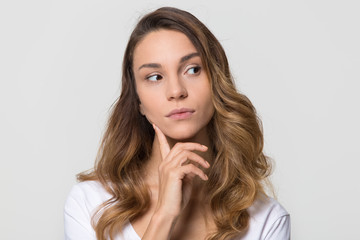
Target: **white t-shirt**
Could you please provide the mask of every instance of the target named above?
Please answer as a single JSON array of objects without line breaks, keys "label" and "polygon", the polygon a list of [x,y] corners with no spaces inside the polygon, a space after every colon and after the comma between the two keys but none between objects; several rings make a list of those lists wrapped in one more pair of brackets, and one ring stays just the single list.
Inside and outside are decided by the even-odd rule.
[{"label": "white t-shirt", "polygon": [[[74,185],[66,201],[64,211],[65,240],[96,240],[95,232],[91,225],[91,219],[94,213],[101,204],[108,200],[111,196],[98,181],[86,181]],[[275,200],[271,198],[257,199],[252,206],[248,210],[250,217],[250,222],[249,227],[245,234],[241,237],[235,238],[234,240],[290,240],[290,216],[282,206]],[[130,222],[127,222],[123,229],[122,233],[118,234],[115,238],[117,240],[141,240],[133,228]]]}]

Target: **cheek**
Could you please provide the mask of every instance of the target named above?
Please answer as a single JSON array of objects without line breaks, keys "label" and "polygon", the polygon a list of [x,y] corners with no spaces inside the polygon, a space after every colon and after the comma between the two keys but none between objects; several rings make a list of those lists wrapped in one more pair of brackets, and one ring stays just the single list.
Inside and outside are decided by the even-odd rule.
[{"label": "cheek", "polygon": [[146,91],[144,91],[140,88],[137,87],[136,90],[140,103],[140,108],[143,114],[145,114],[147,110],[148,106],[148,101],[149,97],[147,96]]},{"label": "cheek", "polygon": [[212,93],[210,89],[210,87],[211,86],[207,85],[203,87],[204,91],[201,92],[200,96],[202,100],[204,103],[205,104],[209,106],[209,108],[213,108]]},{"label": "cheek", "polygon": [[214,114],[215,110],[215,109],[211,101],[207,104],[207,106],[206,110],[207,108],[205,115],[206,113],[206,117],[208,121],[210,121]]},{"label": "cheek", "polygon": [[147,118],[149,122],[153,122],[154,118],[157,114],[158,107],[156,107],[157,105],[156,101],[155,103],[153,96],[152,98],[147,98],[143,96],[140,99],[140,95],[139,98],[141,103],[140,106],[140,110],[143,115]]},{"label": "cheek", "polygon": [[155,122],[154,121],[153,114],[152,115],[152,110],[147,107],[146,105],[142,104],[141,103],[140,108],[141,114],[146,117],[147,120],[151,123]]},{"label": "cheek", "polygon": [[208,91],[202,96],[204,100],[204,103],[206,111],[206,116],[209,118],[211,118],[213,115],[215,111],[215,110],[212,99],[212,94],[209,88],[209,91]]}]

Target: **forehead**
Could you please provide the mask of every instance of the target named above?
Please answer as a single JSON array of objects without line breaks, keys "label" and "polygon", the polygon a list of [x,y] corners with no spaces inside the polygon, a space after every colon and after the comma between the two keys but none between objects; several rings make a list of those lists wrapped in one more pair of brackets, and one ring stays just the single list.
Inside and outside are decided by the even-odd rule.
[{"label": "forehead", "polygon": [[178,31],[161,29],[161,30],[154,31],[149,33],[139,42],[135,48],[133,57],[134,55],[133,63],[135,68],[140,65],[146,63],[164,63],[173,61],[177,61],[186,55],[192,53],[197,52],[195,47],[186,35]]}]

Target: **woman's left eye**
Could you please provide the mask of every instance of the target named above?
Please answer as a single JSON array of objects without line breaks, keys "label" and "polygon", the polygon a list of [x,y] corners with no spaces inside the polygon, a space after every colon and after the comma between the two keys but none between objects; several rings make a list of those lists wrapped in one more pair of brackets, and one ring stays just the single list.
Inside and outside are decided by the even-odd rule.
[{"label": "woman's left eye", "polygon": [[189,68],[186,72],[189,74],[193,74],[191,75],[196,74],[200,71],[201,68],[198,66],[193,67]]}]

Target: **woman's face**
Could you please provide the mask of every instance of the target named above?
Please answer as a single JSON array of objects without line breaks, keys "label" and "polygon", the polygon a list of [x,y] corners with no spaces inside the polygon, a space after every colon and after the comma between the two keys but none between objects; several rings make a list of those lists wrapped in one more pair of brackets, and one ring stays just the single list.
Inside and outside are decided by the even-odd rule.
[{"label": "woman's face", "polygon": [[162,29],[148,34],[139,42],[134,51],[133,68],[136,84],[136,88],[140,101],[140,111],[150,122],[155,124],[169,137],[178,140],[193,138],[201,131],[206,131],[206,127],[214,113],[214,109],[211,98],[210,82],[206,73],[203,68],[202,62],[199,54],[187,36],[180,32],[176,31]]}]

